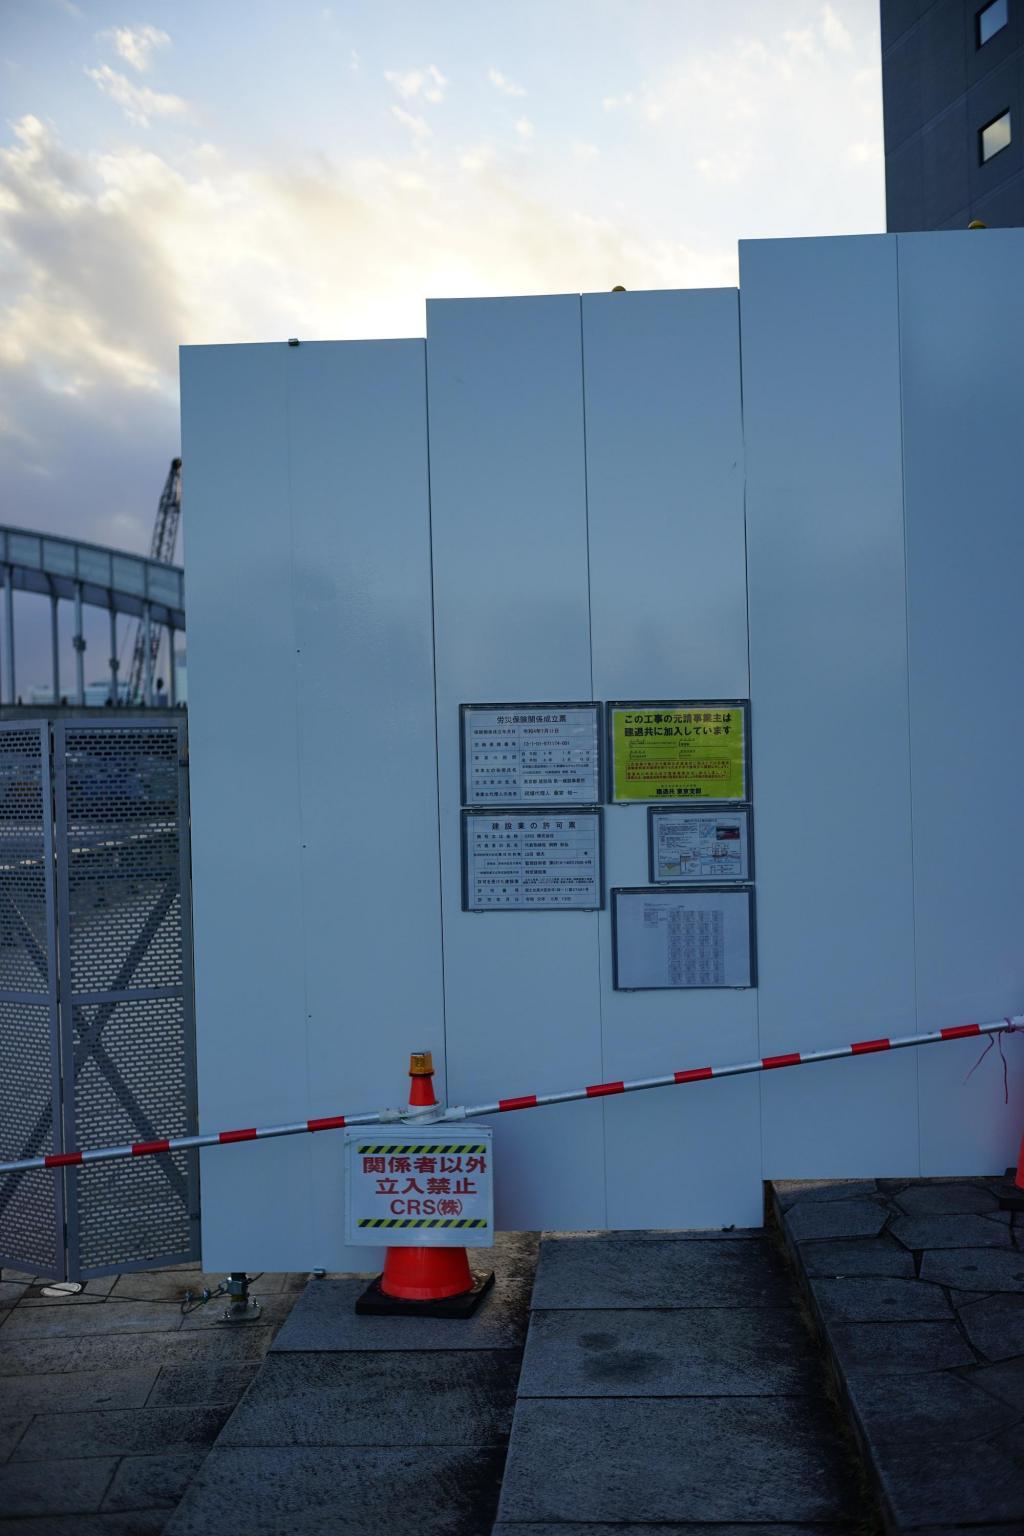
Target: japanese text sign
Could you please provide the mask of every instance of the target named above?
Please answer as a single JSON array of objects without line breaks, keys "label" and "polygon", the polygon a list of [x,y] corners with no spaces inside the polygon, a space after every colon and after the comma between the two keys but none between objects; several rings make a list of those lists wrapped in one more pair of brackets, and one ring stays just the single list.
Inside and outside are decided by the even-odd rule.
[{"label": "japanese text sign", "polygon": [[461,705],[460,714],[464,805],[528,805],[549,803],[594,804],[601,800],[600,705],[591,702],[571,704],[534,704]]},{"label": "japanese text sign", "polygon": [[346,1130],[346,1236],[348,1243],[399,1246],[489,1246],[493,1240],[492,1131],[475,1125],[461,1125],[455,1133],[433,1126],[412,1128],[402,1125]]},{"label": "japanese text sign", "polygon": [[612,762],[612,797],[616,802],[674,800],[735,802],[747,799],[748,705],[740,701],[674,701],[658,703],[616,703],[608,705]]}]

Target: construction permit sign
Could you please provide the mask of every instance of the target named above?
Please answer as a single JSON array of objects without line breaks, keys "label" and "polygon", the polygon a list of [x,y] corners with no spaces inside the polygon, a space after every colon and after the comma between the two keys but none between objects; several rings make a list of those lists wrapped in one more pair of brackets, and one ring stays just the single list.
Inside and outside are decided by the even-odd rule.
[{"label": "construction permit sign", "polygon": [[742,802],[748,798],[747,772],[748,754],[748,704],[743,701],[672,701],[668,702],[616,703],[607,705],[611,742],[613,801],[620,802],[694,801]]},{"label": "construction permit sign", "polygon": [[491,1246],[493,1238],[492,1130],[465,1123],[455,1131],[437,1125],[413,1127],[401,1125],[346,1130],[346,1235],[348,1243],[399,1246]]}]

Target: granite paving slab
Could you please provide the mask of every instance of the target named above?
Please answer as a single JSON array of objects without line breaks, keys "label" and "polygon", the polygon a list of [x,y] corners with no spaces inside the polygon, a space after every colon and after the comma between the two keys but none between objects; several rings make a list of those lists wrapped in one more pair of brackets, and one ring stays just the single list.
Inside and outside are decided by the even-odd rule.
[{"label": "granite paving slab", "polygon": [[60,1373],[68,1369],[78,1345],[77,1341],[61,1337],[38,1339],[31,1335],[15,1337],[7,1334],[5,1326],[0,1326],[0,1394],[6,1390],[4,1384],[9,1377],[32,1374]]},{"label": "granite paving slab", "polygon": [[1012,1295],[995,1295],[964,1306],[959,1315],[971,1344],[989,1361],[1006,1360],[1024,1355],[1024,1302]]},{"label": "granite paving slab", "polygon": [[973,1247],[1012,1247],[1011,1229],[1008,1223],[982,1214],[954,1214],[919,1216],[898,1216],[889,1223],[889,1232],[908,1249],[915,1250]]},{"label": "granite paving slab", "polygon": [[823,1276],[817,1278],[815,1296],[823,1316],[829,1319],[868,1322],[891,1321],[920,1321],[953,1318],[953,1308],[940,1286],[927,1286],[916,1279],[849,1276],[838,1278]]},{"label": "granite paving slab", "polygon": [[894,1203],[904,1214],[918,1216],[957,1213],[990,1213],[999,1210],[998,1200],[992,1190],[981,1184],[968,1182],[936,1183],[922,1181],[907,1187],[894,1196]]},{"label": "granite paving slab", "polygon": [[787,1230],[797,1242],[811,1239],[873,1237],[883,1229],[889,1214],[885,1200],[879,1197],[825,1201],[819,1195],[816,1199],[793,1203],[787,1215]]},{"label": "granite paving slab", "polygon": [[[30,1414],[26,1413],[19,1415],[3,1413],[0,1417],[0,1464],[8,1459],[21,1441],[30,1422]],[[5,1410],[9,1406],[4,1400],[3,1406]],[[2,1513],[2,1505],[0,1505],[0,1513]]]},{"label": "granite paving slab", "polygon": [[256,1536],[365,1536],[481,1536],[491,1525],[480,1526],[480,1512],[501,1474],[502,1449],[434,1447],[427,1460],[419,1448],[264,1447],[252,1449],[214,1447],[165,1529],[165,1536],[224,1536],[227,1532]]},{"label": "granite paving slab", "polygon": [[520,1397],[712,1396],[820,1393],[820,1376],[808,1356],[806,1334],[795,1310],[723,1309],[545,1311],[534,1307],[519,1383]]},{"label": "granite paving slab", "polygon": [[29,1374],[5,1379],[0,1396],[5,1411],[31,1413],[65,1413],[91,1409],[139,1407],[146,1402],[157,1380],[156,1367],[92,1372]]},{"label": "granite paving slab", "polygon": [[71,1458],[57,1457],[41,1462],[12,1461],[0,1467],[0,1509],[8,1516],[90,1513],[98,1509],[110,1483],[117,1465],[117,1456]]},{"label": "granite paving slab", "polygon": [[242,1363],[200,1363],[175,1365],[165,1364],[160,1368],[148,1400],[150,1405],[184,1406],[194,1404],[211,1406],[223,1403],[236,1404],[258,1371],[258,1362],[254,1360]]},{"label": "granite paving slab", "polygon": [[[1018,1247],[1022,1229],[1010,1213],[996,1210],[991,1178],[879,1182],[879,1197],[888,1230],[878,1243],[899,1242],[918,1273],[881,1279],[843,1272],[839,1241],[809,1243],[798,1238],[821,1208],[818,1191],[804,1203],[791,1185],[776,1205],[791,1254],[799,1267],[882,1501],[889,1532],[926,1532],[1024,1530],[1024,1255]],[[853,1201],[840,1200],[828,1209],[843,1209]],[[929,1320],[941,1311],[948,1320]]]},{"label": "granite paving slab", "polygon": [[291,1351],[397,1351],[420,1348],[463,1350],[500,1349],[521,1350],[525,1331],[525,1308],[530,1282],[504,1277],[496,1283],[470,1319],[356,1316],[354,1308],[367,1283],[364,1278],[324,1278],[312,1281],[296,1302],[272,1346],[275,1353]]},{"label": "granite paving slab", "polygon": [[768,1242],[691,1241],[639,1241],[629,1235],[597,1244],[544,1236],[532,1300],[534,1309],[705,1307],[712,1302],[717,1307],[778,1307],[789,1303],[788,1280],[781,1260]]},{"label": "granite paving slab", "polygon": [[102,1505],[102,1512],[152,1509],[163,1507],[170,1511],[177,1505],[208,1453],[205,1449],[168,1454],[134,1455],[124,1457],[119,1464]]},{"label": "granite paving slab", "polygon": [[889,1375],[910,1371],[931,1371],[951,1368],[975,1363],[976,1357],[954,1322],[915,1322],[885,1322],[831,1323],[828,1338],[845,1373],[872,1372]]},{"label": "granite paving slab", "polygon": [[22,1528],[49,1536],[66,1531],[77,1536],[158,1535],[189,1478],[195,1472],[269,1346],[277,1319],[294,1300],[290,1276],[262,1277],[271,1317],[257,1325],[229,1326],[218,1321],[225,1302],[213,1303],[199,1325],[183,1326],[181,1303],[185,1289],[196,1289],[201,1272],[194,1265],[146,1273],[140,1295],[120,1294],[116,1274],[87,1282],[86,1292],[46,1298],[41,1283],[26,1275],[4,1281],[23,1290],[0,1324],[0,1403],[12,1416],[0,1421],[0,1473],[0,1531],[7,1536]]},{"label": "granite paving slab", "polygon": [[515,1375],[503,1351],[451,1351],[341,1353],[272,1354],[218,1439],[218,1447],[297,1446],[494,1446],[507,1441],[515,1395]]},{"label": "granite paving slab", "polygon": [[939,1443],[949,1446],[1006,1430],[1020,1417],[1024,1404],[1012,1405],[978,1388],[973,1372],[960,1375],[942,1370],[898,1377],[858,1376],[850,1379],[846,1386],[857,1414],[871,1434],[872,1442],[882,1450],[893,1444],[934,1446]]},{"label": "granite paving slab", "polygon": [[78,1514],[67,1516],[46,1515],[37,1517],[14,1518],[5,1520],[2,1527],[3,1536],[161,1536],[170,1512],[167,1508],[126,1513]]},{"label": "granite paving slab", "polygon": [[6,1340],[18,1337],[54,1338],[80,1335],[134,1331],[147,1332],[179,1328],[182,1321],[178,1304],[172,1303],[123,1301],[118,1304],[104,1298],[93,1304],[81,1306],[56,1305],[52,1307],[27,1306],[20,1304],[13,1310],[0,1331]]},{"label": "granite paving slab", "polygon": [[953,1287],[961,1287],[980,1292],[1024,1292],[1024,1253],[1011,1249],[964,1247],[966,1248],[930,1250],[923,1254],[920,1269],[921,1279]]},{"label": "granite paving slab", "polygon": [[564,1522],[539,1522],[499,1521],[493,1528],[493,1536],[840,1536],[846,1527],[839,1527],[831,1520],[826,1523],[770,1524],[698,1523],[657,1522],[656,1526],[650,1523]]},{"label": "granite paving slab", "polygon": [[802,1398],[519,1399],[499,1506],[499,1521],[672,1521],[685,1512],[690,1521],[809,1521],[839,1518],[844,1512],[844,1472],[839,1437],[823,1424],[820,1405]]},{"label": "granite paving slab", "polygon": [[800,1261],[806,1275],[835,1277],[851,1275],[909,1278],[915,1277],[915,1267],[913,1255],[883,1233],[875,1238],[815,1240],[801,1242]]},{"label": "granite paving slab", "polygon": [[73,1447],[77,1456],[83,1457],[174,1452],[212,1444],[231,1410],[223,1406],[215,1408],[147,1408],[136,1410],[113,1410],[37,1415],[19,1442],[12,1456],[12,1462],[52,1459]]},{"label": "granite paving slab", "polygon": [[971,1370],[968,1377],[971,1385],[1000,1399],[1019,1409],[1024,1409],[1024,1355],[989,1365],[980,1365]]},{"label": "granite paving slab", "polygon": [[960,1523],[1015,1520],[1018,1532],[1024,1530],[1022,1494],[1024,1487],[1024,1457],[1021,1453],[1019,1430],[1009,1433],[977,1437],[964,1444],[937,1443],[912,1447],[902,1444],[890,1448],[879,1469],[883,1488],[899,1528],[910,1531],[927,1522]]},{"label": "granite paving slab", "polygon": [[875,1179],[826,1180],[776,1181],[773,1187],[774,1195],[780,1209],[787,1210],[793,1203],[822,1202],[833,1202],[863,1196],[875,1196],[879,1187]]},{"label": "granite paving slab", "polygon": [[[70,1357],[65,1353],[65,1370],[118,1369],[142,1364],[158,1366],[217,1361],[249,1361],[262,1359],[274,1336],[272,1328],[247,1324],[204,1330],[122,1333],[75,1339]],[[2,1330],[0,1332],[0,1363],[3,1359]]]}]

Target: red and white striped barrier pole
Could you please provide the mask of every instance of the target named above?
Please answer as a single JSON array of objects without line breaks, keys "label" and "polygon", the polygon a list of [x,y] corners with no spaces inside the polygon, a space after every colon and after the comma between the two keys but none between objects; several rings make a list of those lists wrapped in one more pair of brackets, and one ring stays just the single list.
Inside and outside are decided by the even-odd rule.
[{"label": "red and white striped barrier pole", "polygon": [[881,1037],[823,1050],[786,1053],[728,1065],[696,1067],[646,1079],[613,1081],[555,1093],[522,1095],[465,1107],[450,1107],[439,1113],[412,1114],[405,1111],[391,1110],[352,1116],[339,1115],[260,1128],[250,1127],[203,1135],[176,1137],[98,1149],[74,1151],[0,1163],[0,1174],[71,1166],[128,1157],[135,1157],[363,1125],[398,1123],[445,1123],[478,1118],[483,1116],[712,1079],[717,1079],[980,1036],[992,1037],[1024,1030],[1024,1014],[985,1024],[973,1023],[905,1037]]}]

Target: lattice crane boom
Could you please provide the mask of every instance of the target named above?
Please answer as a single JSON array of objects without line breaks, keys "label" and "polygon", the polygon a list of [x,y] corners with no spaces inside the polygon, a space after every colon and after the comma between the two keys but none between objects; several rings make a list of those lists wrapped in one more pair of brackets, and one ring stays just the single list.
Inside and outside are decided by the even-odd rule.
[{"label": "lattice crane boom", "polygon": [[[160,498],[151,544],[150,558],[164,564],[173,564],[181,513],[181,458],[173,458]],[[146,625],[144,619],[139,621],[136,634],[128,685],[128,700],[132,701],[141,695],[146,671]],[[150,625],[150,677],[155,672],[161,641],[161,629],[155,625]],[[173,655],[169,665],[174,666]]]}]

